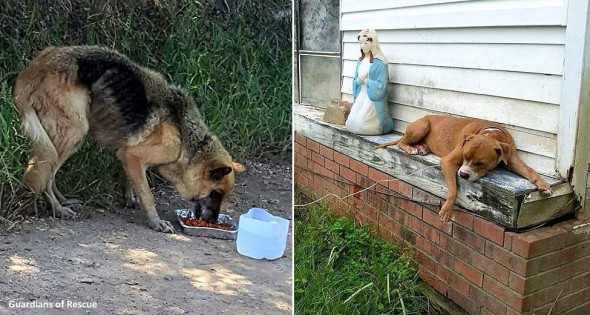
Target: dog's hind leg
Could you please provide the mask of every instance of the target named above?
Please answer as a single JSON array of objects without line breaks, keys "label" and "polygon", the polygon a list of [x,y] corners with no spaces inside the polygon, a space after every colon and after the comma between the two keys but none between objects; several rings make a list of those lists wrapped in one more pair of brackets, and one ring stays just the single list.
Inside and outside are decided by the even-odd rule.
[{"label": "dog's hind leg", "polygon": [[417,155],[415,154],[425,155],[429,153],[430,151],[427,145],[422,142],[430,130],[430,125],[429,120],[423,117],[408,125],[406,129],[403,137],[399,140],[398,145],[399,148],[410,154]]},{"label": "dog's hind leg", "polygon": [[125,206],[128,208],[139,208],[139,205],[135,196],[134,190],[133,187],[133,181],[126,175],[127,171],[123,165],[124,169],[122,173],[121,171],[120,178],[120,182],[123,189],[123,193],[125,200]]},{"label": "dog's hind leg", "polygon": [[67,207],[71,207],[75,210],[80,207],[81,201],[77,199],[69,199],[64,196],[58,189],[56,183],[55,175],[54,174],[52,181],[52,189],[54,194],[61,205]]}]

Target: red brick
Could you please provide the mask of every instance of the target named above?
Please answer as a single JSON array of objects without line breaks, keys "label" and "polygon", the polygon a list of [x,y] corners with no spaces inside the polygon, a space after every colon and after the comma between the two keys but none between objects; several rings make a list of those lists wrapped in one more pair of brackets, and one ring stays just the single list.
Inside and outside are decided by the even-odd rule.
[{"label": "red brick", "polygon": [[504,228],[501,227],[492,222],[479,217],[474,217],[474,231],[485,238],[490,240],[500,245],[504,245]]},{"label": "red brick", "polygon": [[[557,224],[553,227],[564,230],[569,233],[567,233],[566,245],[571,245],[583,241],[590,240],[590,233],[585,232],[583,227],[581,230],[580,228],[574,229],[574,227],[578,227],[582,225],[590,223],[590,220],[583,221],[576,219],[571,219]],[[577,233],[573,233],[574,230]]]},{"label": "red brick", "polygon": [[590,287],[590,271],[587,272],[582,274],[572,278],[572,279],[568,281],[567,286],[567,292],[574,292]]},{"label": "red brick", "polygon": [[458,259],[456,259],[454,265],[454,270],[459,274],[463,276],[468,280],[478,286],[482,286],[483,277],[483,273],[472,266],[467,264],[462,261]]},{"label": "red brick", "polygon": [[368,167],[367,165],[353,159],[350,159],[350,169],[356,172],[365,176],[369,175],[368,174]]},{"label": "red brick", "polygon": [[392,180],[388,182],[388,186],[391,190],[400,194],[400,195],[405,197],[412,198],[413,194],[413,186],[410,185],[400,180]]},{"label": "red brick", "polygon": [[415,244],[416,234],[409,229],[403,226],[401,226],[400,231],[400,235],[402,239],[410,245]]},{"label": "red brick", "polygon": [[483,287],[490,295],[495,297],[499,300],[506,304],[511,306],[519,311],[519,306],[521,306],[523,302],[523,297],[506,286],[491,278],[486,275],[483,281]]},{"label": "red brick", "polygon": [[534,292],[541,290],[557,283],[561,281],[566,280],[563,276],[564,276],[564,272],[560,268],[556,268],[530,277],[524,278],[514,273],[510,273],[510,288],[523,295],[527,295]]},{"label": "red brick", "polygon": [[[437,267],[437,262],[427,254],[423,251],[417,250],[414,255],[414,260],[422,267],[420,268],[425,268],[430,271],[434,273],[436,273]],[[421,239],[421,237],[417,236],[416,239],[417,240]]]},{"label": "red brick", "polygon": [[509,284],[509,269],[488,258],[483,255],[474,252],[471,260],[471,264],[484,273],[492,277],[500,282],[504,284]]},{"label": "red brick", "polygon": [[533,275],[551,269],[555,268],[559,266],[567,263],[571,263],[574,259],[576,251],[576,244],[567,248],[534,258],[529,261],[527,269],[527,275]]},{"label": "red brick", "polygon": [[313,152],[312,153],[312,160],[317,163],[323,167],[324,166],[324,162],[325,158],[321,155],[317,153]]},{"label": "red brick", "polygon": [[588,256],[579,259],[567,265],[567,269],[563,271],[566,273],[562,276],[565,278],[573,277],[584,273],[589,270],[590,262],[590,256]]},{"label": "red brick", "polygon": [[429,238],[432,228],[426,224],[421,220],[414,218],[414,219],[410,221],[410,225],[409,227],[419,235],[423,236],[425,238]]},{"label": "red brick", "polygon": [[326,158],[326,159],[333,160],[334,158],[334,150],[325,146],[321,145],[323,146],[320,146],[320,154]]},{"label": "red brick", "polygon": [[453,237],[464,244],[472,248],[483,254],[485,245],[485,240],[480,236],[474,233],[459,225],[456,225],[453,230]]},{"label": "red brick", "polygon": [[463,294],[456,290],[451,283],[448,287],[448,298],[455,302],[457,304],[466,311],[471,314],[479,314],[479,305],[467,297],[467,294]]},{"label": "red brick", "polygon": [[338,152],[334,151],[334,161],[343,166],[347,168],[349,167],[350,158],[347,156]]},{"label": "red brick", "polygon": [[301,147],[300,152],[302,156],[308,159],[311,159],[311,153],[312,151],[305,147]]},{"label": "red brick", "polygon": [[307,144],[307,148],[318,153],[320,152],[319,147],[320,146],[319,143],[316,142],[308,139]]},{"label": "red brick", "polygon": [[512,239],[512,251],[525,258],[531,258],[557,250],[565,247],[567,235],[565,230],[553,227],[544,227],[520,234]]},{"label": "red brick", "polygon": [[354,172],[347,168],[341,165],[340,168],[339,174],[344,178],[347,180],[348,180],[353,183],[357,182],[356,181],[356,175]]},{"label": "red brick", "polygon": [[503,247],[508,250],[511,250],[512,248],[512,242],[513,238],[518,236],[518,234],[513,232],[509,232],[507,230],[504,234],[504,243]]},{"label": "red brick", "polygon": [[296,153],[295,156],[295,166],[296,168],[300,168],[307,169],[307,159],[303,157],[300,153]]},{"label": "red brick", "polygon": [[486,257],[490,258],[495,261],[515,272],[522,276],[528,276],[527,271],[528,261],[512,252],[505,249],[492,242],[487,241],[485,247],[485,253]]},{"label": "red brick", "polygon": [[[438,263],[440,272],[445,272],[439,267],[444,266],[445,266],[451,269],[453,268],[455,257],[453,256],[448,252],[435,245],[433,245],[430,252],[428,254]],[[449,278],[442,278],[446,280]],[[428,238],[426,242],[429,242]]]},{"label": "red brick", "polygon": [[423,211],[423,207],[418,204],[408,200],[403,199],[399,199],[398,204],[399,208],[409,213],[418,218],[422,218]]},{"label": "red brick", "polygon": [[317,163],[312,161],[308,161],[308,165],[311,171],[316,174],[321,174],[321,170],[324,169],[322,168],[324,167]]},{"label": "red brick", "polygon": [[579,306],[574,309],[570,310],[570,313],[568,314],[590,314],[590,301],[589,301]]},{"label": "red brick", "polygon": [[514,305],[514,308],[518,311],[525,312],[537,307],[550,303],[554,302],[559,296],[563,294],[563,290],[565,285],[564,281],[556,285],[550,286],[544,289],[533,293],[524,297],[523,303]]},{"label": "red brick", "polygon": [[295,133],[295,142],[305,147],[307,143],[306,142],[307,139],[298,133]]},{"label": "red brick", "polygon": [[416,201],[420,203],[423,203],[427,205],[432,208],[440,206],[442,203],[442,199],[432,194],[418,188],[413,188],[412,191],[412,198]]},{"label": "red brick", "polygon": [[474,216],[470,213],[466,211],[462,210],[455,210],[452,216],[451,220],[465,227],[470,230],[472,230],[473,226]]},{"label": "red brick", "polygon": [[428,270],[420,266],[419,273],[421,279],[423,280],[435,289],[440,293],[446,296],[448,287],[447,283],[434,274]]},{"label": "red brick", "polygon": [[376,209],[369,204],[364,201],[360,200],[357,200],[356,204],[358,209],[359,210],[365,214],[368,217],[374,220],[378,219],[377,218],[377,213]]},{"label": "red brick", "polygon": [[[590,287],[582,290],[563,297],[560,297],[555,304],[552,314],[560,314],[565,313],[569,311],[573,314],[589,314],[587,313],[578,313],[578,311],[574,312],[572,310],[590,301]],[[590,306],[586,309],[590,310]]]},{"label": "red brick", "polygon": [[303,175],[303,173],[297,173],[295,177],[296,178],[296,182],[300,185],[307,187],[309,186],[309,180],[307,176]]},{"label": "red brick", "polygon": [[330,160],[326,159],[324,165],[326,169],[334,173],[335,174],[339,174],[339,165],[336,163]]},{"label": "red brick", "polygon": [[575,247],[574,259],[582,258],[583,257],[590,256],[590,239],[589,241],[585,241],[575,244],[574,249]]},{"label": "red brick", "polygon": [[443,233],[440,233],[440,244],[442,248],[456,256],[458,258],[466,262],[471,262],[471,258],[474,253],[474,251],[462,243]]},{"label": "red brick", "polygon": [[336,175],[332,171],[328,169],[324,166],[320,171],[320,175],[324,176],[325,179],[328,180],[332,182]]},{"label": "red brick", "polygon": [[455,289],[459,293],[465,296],[469,295],[469,281],[462,276],[460,275],[455,274],[453,278],[452,276],[449,282],[449,286]]},{"label": "red brick", "polygon": [[325,177],[318,173],[321,173],[321,169],[320,172],[316,173],[313,174],[313,179],[314,185],[320,186],[322,188],[327,188],[326,181]]},{"label": "red brick", "polygon": [[386,180],[391,179],[389,178],[393,179],[388,175],[380,171],[373,168],[369,168],[368,173],[368,178],[376,182],[380,182],[382,184],[386,186],[388,186],[388,182]]},{"label": "red brick", "polygon": [[495,314],[490,311],[486,308],[485,307],[481,309],[480,315],[498,315],[496,314]]},{"label": "red brick", "polygon": [[[509,315],[521,315],[522,313],[518,311],[517,311],[509,306],[508,308],[507,306],[506,313],[504,314]],[[542,313],[537,313],[540,314],[544,314]]]},{"label": "red brick", "polygon": [[434,212],[430,209],[424,208],[422,214],[423,220],[437,229],[444,232],[445,233],[451,235],[453,234],[453,226],[451,222],[447,222],[447,223],[441,221],[439,216],[438,213]]},{"label": "red brick", "polygon": [[503,301],[499,300],[492,295],[488,294],[485,290],[479,287],[473,286],[475,285],[470,285],[470,292],[469,297],[477,303],[483,308],[484,307],[490,311],[494,314],[505,314],[507,309],[507,305]]}]

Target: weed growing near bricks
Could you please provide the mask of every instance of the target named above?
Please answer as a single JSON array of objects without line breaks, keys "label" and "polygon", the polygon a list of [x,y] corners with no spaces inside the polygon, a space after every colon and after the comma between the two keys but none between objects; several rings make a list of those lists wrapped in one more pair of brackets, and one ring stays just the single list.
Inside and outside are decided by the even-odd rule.
[{"label": "weed growing near bricks", "polygon": [[438,308],[419,290],[419,279],[417,273],[410,266],[411,257],[403,253],[399,247],[382,241],[376,236],[371,234],[367,226],[359,227],[349,218],[337,218],[324,208],[313,207],[297,211],[295,223],[295,310],[296,314],[439,314]]}]

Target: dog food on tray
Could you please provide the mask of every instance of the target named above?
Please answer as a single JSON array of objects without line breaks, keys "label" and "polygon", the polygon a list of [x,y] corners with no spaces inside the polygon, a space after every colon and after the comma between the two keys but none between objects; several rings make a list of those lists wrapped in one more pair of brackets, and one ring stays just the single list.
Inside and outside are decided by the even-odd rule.
[{"label": "dog food on tray", "polygon": [[179,209],[175,211],[179,222],[184,233],[193,236],[207,237],[232,240],[236,240],[237,230],[237,223],[229,216],[225,214],[219,214],[218,222],[212,224],[202,220],[194,218],[192,211],[185,209]]},{"label": "dog food on tray", "polygon": [[218,229],[230,231],[234,230],[234,227],[232,225],[220,223],[210,223],[206,221],[201,219],[184,218],[182,219],[181,219],[184,224],[188,226],[199,227],[205,227]]}]

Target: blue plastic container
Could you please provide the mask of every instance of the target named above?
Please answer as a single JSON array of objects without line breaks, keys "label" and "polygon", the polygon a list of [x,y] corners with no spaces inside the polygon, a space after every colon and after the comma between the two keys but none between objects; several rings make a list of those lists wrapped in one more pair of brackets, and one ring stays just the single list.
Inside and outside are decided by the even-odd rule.
[{"label": "blue plastic container", "polygon": [[266,210],[259,208],[252,208],[246,213],[240,216],[238,227],[238,233],[236,243],[238,253],[252,258],[259,259],[264,258],[270,260],[276,259],[280,257],[284,254],[289,228],[290,221],[270,214]]}]

